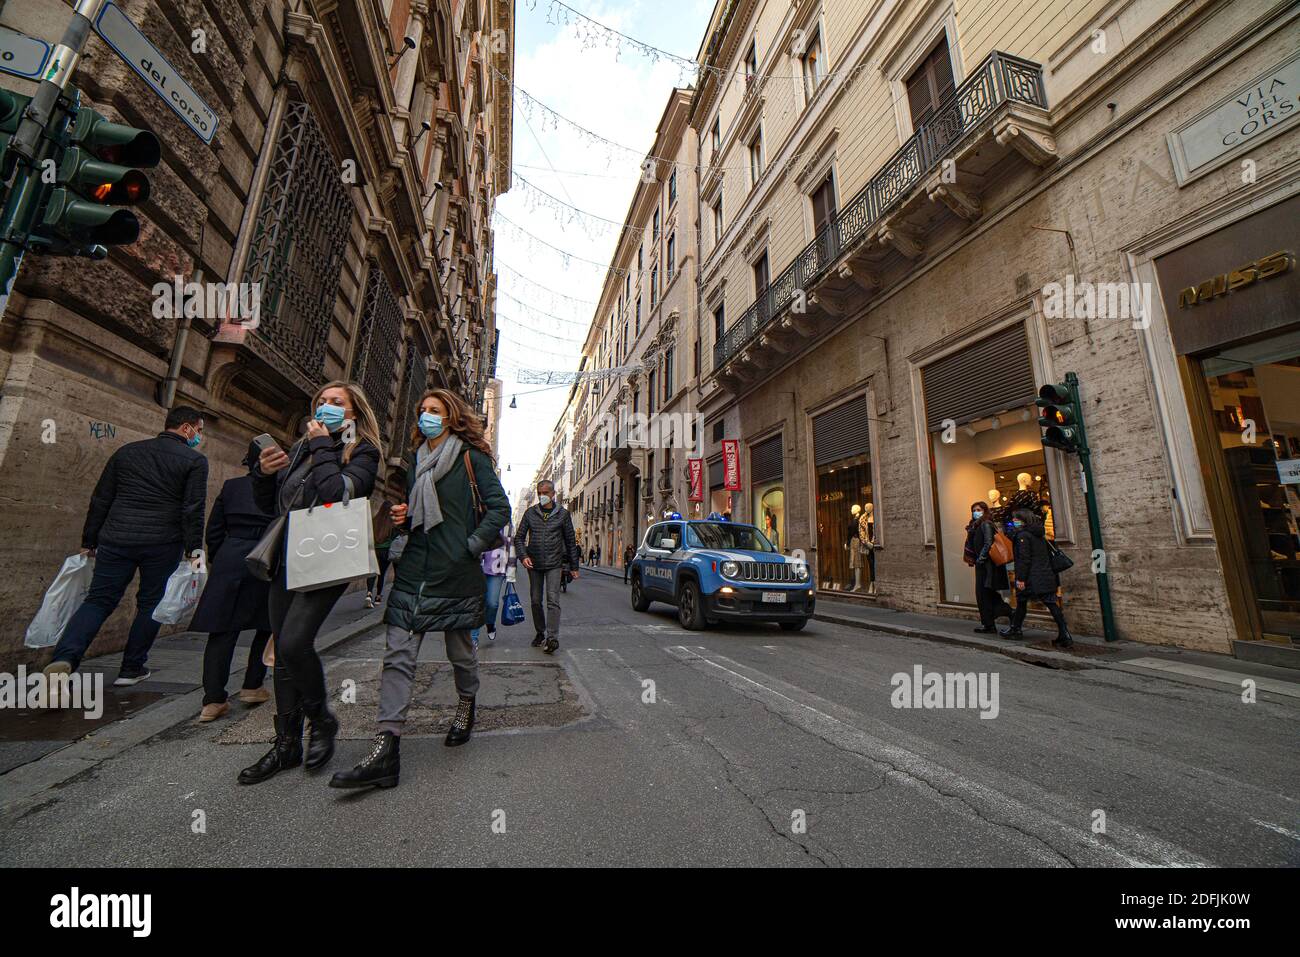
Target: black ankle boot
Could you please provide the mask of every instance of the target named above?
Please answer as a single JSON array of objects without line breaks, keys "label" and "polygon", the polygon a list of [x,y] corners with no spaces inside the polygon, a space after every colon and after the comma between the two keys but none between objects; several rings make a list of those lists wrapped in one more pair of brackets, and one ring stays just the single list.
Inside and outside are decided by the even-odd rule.
[{"label": "black ankle boot", "polygon": [[302,736],[303,732],[303,716],[301,710],[290,714],[274,716],[276,737],[271,749],[255,764],[242,770],[238,777],[238,783],[246,785],[259,783],[271,777],[278,772],[299,766],[303,760]]},{"label": "black ankle boot", "polygon": [[1055,647],[1063,649],[1070,648],[1073,644],[1073,640],[1071,635],[1067,628],[1062,627],[1058,630],[1058,634],[1052,643]]},{"label": "black ankle boot", "polygon": [[375,737],[373,747],[367,756],[352,769],[335,773],[329,783],[329,787],[349,789],[371,786],[379,788],[391,788],[398,784],[400,769],[400,737],[389,731],[382,731]]},{"label": "black ankle boot", "polygon": [[339,727],[339,722],[323,701],[318,705],[306,707],[310,722],[305,768],[309,770],[317,769],[329,761],[335,751],[335,740]]},{"label": "black ankle boot", "polygon": [[1024,637],[1022,629],[1018,627],[1012,626],[1010,628],[998,631],[999,635],[1004,638],[1016,640],[1021,639]]},{"label": "black ankle boot", "polygon": [[475,719],[476,709],[476,699],[472,697],[460,697],[457,711],[447,735],[444,744],[449,747],[459,746],[467,742],[470,738]]}]

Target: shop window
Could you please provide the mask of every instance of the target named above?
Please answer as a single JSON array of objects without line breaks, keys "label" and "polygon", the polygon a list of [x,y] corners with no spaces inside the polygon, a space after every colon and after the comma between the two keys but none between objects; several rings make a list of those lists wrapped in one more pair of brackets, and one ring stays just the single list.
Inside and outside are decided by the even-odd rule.
[{"label": "shop window", "polygon": [[817,580],[819,589],[875,594],[877,533],[870,453],[869,415],[865,397],[860,396],[813,418],[813,450],[816,473],[816,512],[818,549]]},{"label": "shop window", "polygon": [[[720,458],[709,463],[708,469],[710,512],[730,519],[732,515],[733,502],[731,492],[724,488],[724,462]],[[720,440],[720,428],[722,423],[718,422],[715,426],[715,441]]]},{"label": "shop window", "polygon": [[752,446],[750,467],[753,523],[763,532],[778,550],[787,548],[786,537],[782,445],[782,436],[779,434]]},{"label": "shop window", "polygon": [[[1292,333],[1224,350],[1202,360],[1212,423],[1221,450],[1231,495],[1229,513],[1235,513],[1236,528],[1231,531],[1241,543],[1246,567],[1242,570],[1257,603],[1263,636],[1300,642],[1300,333]],[[1243,439],[1253,425],[1254,443]]]}]

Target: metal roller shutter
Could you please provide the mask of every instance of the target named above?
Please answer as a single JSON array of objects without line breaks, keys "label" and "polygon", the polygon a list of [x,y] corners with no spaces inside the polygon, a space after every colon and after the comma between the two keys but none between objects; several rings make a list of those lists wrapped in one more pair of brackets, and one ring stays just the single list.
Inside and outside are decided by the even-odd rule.
[{"label": "metal roller shutter", "polygon": [[814,462],[819,466],[869,452],[869,413],[865,396],[860,396],[813,418]]},{"label": "metal roller shutter", "polygon": [[783,476],[782,435],[778,434],[753,446],[751,450],[751,483],[755,484],[779,479]]},{"label": "metal roller shutter", "polygon": [[708,472],[709,486],[710,490],[722,488],[725,483],[724,468],[722,460],[709,463]]},{"label": "metal roller shutter", "polygon": [[944,419],[952,419],[959,425],[1003,411],[1033,403],[1037,393],[1025,330],[1022,324],[1016,324],[925,367],[922,372],[928,430],[941,430]]}]

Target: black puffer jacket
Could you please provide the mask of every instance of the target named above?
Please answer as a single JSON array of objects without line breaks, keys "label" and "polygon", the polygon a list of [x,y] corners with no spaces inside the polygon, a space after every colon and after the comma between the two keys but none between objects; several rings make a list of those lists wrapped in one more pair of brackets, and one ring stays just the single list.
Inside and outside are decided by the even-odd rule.
[{"label": "black puffer jacket", "polygon": [[1036,521],[1017,530],[1013,538],[1015,562],[1014,574],[1016,581],[1025,583],[1024,592],[1030,596],[1053,595],[1058,588],[1059,580],[1050,563],[1050,551],[1045,535],[1045,529],[1042,523]]},{"label": "black puffer jacket", "polygon": [[202,546],[208,472],[207,458],[187,445],[186,440],[176,433],[164,431],[154,438],[130,443],[118,449],[107,462],[92,495],[82,535],[82,547],[95,549],[102,543],[121,546],[151,545],[183,542],[186,555]]},{"label": "black puffer jacket", "polygon": [[565,508],[555,505],[547,512],[538,505],[533,505],[526,510],[516,531],[515,544],[517,552],[522,548],[525,556],[531,560],[534,569],[547,570],[558,568],[567,563],[576,569],[581,563],[581,554],[578,548],[571,516]]}]

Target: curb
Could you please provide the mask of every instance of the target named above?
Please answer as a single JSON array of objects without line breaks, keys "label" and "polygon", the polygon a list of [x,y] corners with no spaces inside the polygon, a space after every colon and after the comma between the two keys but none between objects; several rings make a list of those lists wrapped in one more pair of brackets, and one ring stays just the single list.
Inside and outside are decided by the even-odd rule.
[{"label": "curb", "polygon": [[[0,811],[7,811],[20,802],[53,787],[57,786],[111,758],[195,716],[201,706],[203,689],[199,688],[148,708],[132,716],[97,729],[40,758],[15,768],[2,776],[4,799]],[[321,653],[381,624],[383,608],[376,608],[371,613],[327,633],[317,640],[316,650]],[[232,669],[231,678],[241,676],[245,668]]]}]

